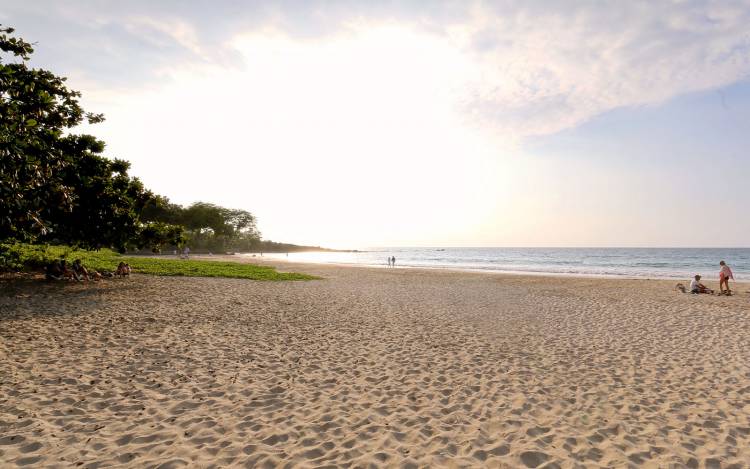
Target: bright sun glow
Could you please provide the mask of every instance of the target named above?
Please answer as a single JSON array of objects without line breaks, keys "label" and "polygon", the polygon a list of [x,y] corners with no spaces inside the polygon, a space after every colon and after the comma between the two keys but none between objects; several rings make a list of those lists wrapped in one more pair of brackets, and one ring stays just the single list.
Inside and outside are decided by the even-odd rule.
[{"label": "bright sun glow", "polygon": [[[127,155],[134,163],[134,173],[160,175],[144,182],[162,194],[190,194],[191,199],[175,201],[218,200],[225,205],[250,208],[259,216],[264,234],[271,239],[332,245],[417,244],[440,233],[444,243],[460,243],[467,233],[474,232],[493,209],[503,188],[503,173],[497,167],[502,157],[498,145],[467,123],[458,111],[461,87],[474,68],[459,51],[442,39],[393,27],[380,27],[315,41],[298,42],[272,30],[238,37],[233,44],[246,60],[244,69],[231,71],[209,68],[166,71],[165,86],[108,103],[107,139],[113,153]],[[159,155],[146,160],[139,155]],[[123,133],[133,137],[123,142]]]}]

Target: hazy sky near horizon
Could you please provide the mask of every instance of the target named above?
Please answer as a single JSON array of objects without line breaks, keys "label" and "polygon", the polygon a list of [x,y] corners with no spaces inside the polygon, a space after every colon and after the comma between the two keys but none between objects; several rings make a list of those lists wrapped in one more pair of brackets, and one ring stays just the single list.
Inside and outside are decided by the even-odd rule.
[{"label": "hazy sky near horizon", "polygon": [[35,44],[34,65],[68,76],[70,86],[83,92],[86,109],[105,113],[107,122],[84,129],[107,141],[107,155],[131,161],[133,173],[152,189],[183,205],[200,200],[253,211],[266,239],[343,248],[382,246],[750,246],[750,216],[750,1],[426,1],[384,2],[356,1],[216,2],[146,1],[5,1],[0,6],[0,22]]}]

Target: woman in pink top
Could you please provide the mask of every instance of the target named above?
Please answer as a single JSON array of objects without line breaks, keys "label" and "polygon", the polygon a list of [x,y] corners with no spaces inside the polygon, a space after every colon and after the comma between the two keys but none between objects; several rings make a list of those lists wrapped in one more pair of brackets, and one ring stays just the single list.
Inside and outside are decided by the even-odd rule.
[{"label": "woman in pink top", "polygon": [[[720,266],[721,266],[719,275],[720,279],[720,290],[721,294],[731,295],[731,292],[729,288],[729,282],[730,277],[733,281],[734,279],[733,274],[731,270],[724,260],[720,261]],[[725,293],[724,286],[726,284],[726,291]]]}]

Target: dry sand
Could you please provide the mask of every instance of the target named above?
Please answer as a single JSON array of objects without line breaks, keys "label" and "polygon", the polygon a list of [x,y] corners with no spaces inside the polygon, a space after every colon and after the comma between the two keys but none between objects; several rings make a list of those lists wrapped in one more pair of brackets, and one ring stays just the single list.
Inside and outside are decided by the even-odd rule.
[{"label": "dry sand", "polygon": [[59,467],[228,467],[371,467],[747,467],[750,457],[750,307],[746,284],[734,298],[677,294],[673,282],[511,276],[399,269],[352,268],[288,264],[284,268],[323,275],[324,281],[269,283],[230,279],[168,278],[141,276],[89,285],[0,282],[0,466]]}]

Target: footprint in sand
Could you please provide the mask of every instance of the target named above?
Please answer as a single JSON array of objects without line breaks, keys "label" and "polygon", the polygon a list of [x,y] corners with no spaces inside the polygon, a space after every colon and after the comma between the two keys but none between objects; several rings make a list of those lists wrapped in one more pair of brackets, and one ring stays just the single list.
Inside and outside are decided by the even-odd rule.
[{"label": "footprint in sand", "polygon": [[531,468],[535,468],[546,462],[550,458],[546,453],[535,451],[526,451],[520,454],[520,458],[525,466]]},{"label": "footprint in sand", "polygon": [[0,437],[0,445],[14,445],[19,444],[25,441],[27,439],[23,436],[19,435],[9,435],[11,436]]}]

